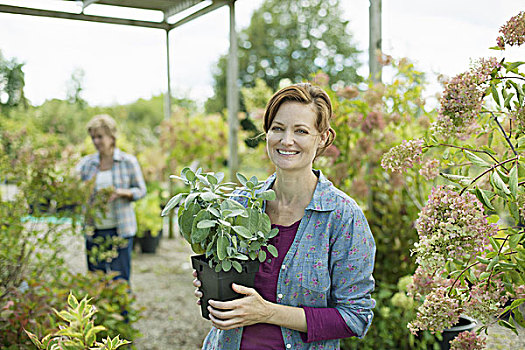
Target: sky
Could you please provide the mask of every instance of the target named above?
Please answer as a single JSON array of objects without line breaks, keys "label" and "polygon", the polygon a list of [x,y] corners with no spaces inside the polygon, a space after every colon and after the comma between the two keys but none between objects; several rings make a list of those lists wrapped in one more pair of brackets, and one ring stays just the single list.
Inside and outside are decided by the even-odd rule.
[{"label": "sky", "polygon": [[[25,94],[33,105],[39,105],[51,98],[66,98],[68,83],[74,70],[84,70],[83,96],[90,105],[106,105],[130,103],[140,98],[149,98],[166,90],[166,55],[165,34],[163,30],[0,13],[0,50],[6,59],[14,58],[23,63],[26,81]],[[382,50],[396,58],[407,57],[414,61],[417,69],[428,74],[429,84],[427,96],[442,91],[436,79],[437,73],[451,77],[467,70],[472,59],[493,56],[502,58],[502,52],[487,49],[494,45],[499,29],[507,20],[525,9],[525,0],[382,0]],[[172,93],[179,97],[190,97],[201,103],[213,94],[212,69],[221,55],[227,53],[229,44],[229,8],[225,6],[169,32]],[[349,21],[355,44],[364,53],[360,56],[363,66],[358,72],[365,77],[368,73],[368,0],[340,0],[344,11],[341,16]],[[248,26],[252,12],[262,4],[263,0],[236,0],[236,23],[238,31]],[[54,0],[0,0],[0,4],[19,5],[33,5],[51,9],[66,7],[72,10],[80,10],[77,3]],[[525,59],[525,47],[504,51],[508,61]],[[86,9],[85,14],[107,13],[107,6],[92,5]],[[141,14],[137,19],[160,19],[158,13]],[[130,11],[130,15],[139,16],[135,11]]]}]

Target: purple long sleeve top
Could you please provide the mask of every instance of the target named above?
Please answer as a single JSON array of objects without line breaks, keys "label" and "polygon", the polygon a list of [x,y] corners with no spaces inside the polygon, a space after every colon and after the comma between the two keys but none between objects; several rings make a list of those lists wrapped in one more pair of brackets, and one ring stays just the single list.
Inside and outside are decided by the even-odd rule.
[{"label": "purple long sleeve top", "polygon": [[[276,302],[277,287],[279,272],[285,256],[291,246],[297,232],[300,222],[300,220],[290,226],[271,225],[279,229],[279,234],[271,239],[269,243],[275,246],[278,251],[278,257],[275,258],[267,253],[269,257],[260,267],[255,277],[255,288],[264,299],[271,302]],[[302,340],[307,343],[321,340],[351,337],[355,335],[346,324],[338,311],[334,308],[318,308],[303,306],[305,312],[307,324],[307,333],[301,333]],[[284,341],[282,336],[281,327],[264,323],[260,323],[250,326],[245,326],[243,331],[240,349],[245,350],[276,349],[285,349]]]}]

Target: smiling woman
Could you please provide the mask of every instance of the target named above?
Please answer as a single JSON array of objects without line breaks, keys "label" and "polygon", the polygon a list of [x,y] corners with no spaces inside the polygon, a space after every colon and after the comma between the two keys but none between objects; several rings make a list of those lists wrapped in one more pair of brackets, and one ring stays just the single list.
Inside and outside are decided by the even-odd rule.
[{"label": "smiling woman", "polygon": [[[320,171],[312,169],[314,158],[332,143],[336,133],[330,127],[332,109],[329,97],[321,88],[307,84],[295,84],[279,91],[269,100],[264,117],[268,156],[277,169],[259,191],[274,190],[277,199],[265,201],[263,208],[270,218],[273,228],[279,228],[279,233],[269,241],[278,251],[277,257],[262,262],[256,275],[254,288],[233,284],[232,288],[244,298],[223,302],[210,299],[208,308],[213,326],[203,345],[203,349],[241,349],[245,350],[264,349],[339,349],[339,339],[354,336],[363,337],[371,324],[375,302],[370,295],[374,287],[373,271],[375,252],[375,244],[365,217],[355,201],[333,186]],[[199,289],[201,283],[197,278],[193,284]],[[202,298],[202,292],[197,288],[196,297]],[[237,199],[243,204],[243,192]]]}]

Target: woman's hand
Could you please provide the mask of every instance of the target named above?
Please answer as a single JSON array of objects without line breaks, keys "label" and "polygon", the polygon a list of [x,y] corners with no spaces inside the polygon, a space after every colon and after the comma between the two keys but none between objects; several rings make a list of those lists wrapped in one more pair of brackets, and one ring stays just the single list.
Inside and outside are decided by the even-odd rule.
[{"label": "woman's hand", "polygon": [[110,195],[110,196],[108,200],[110,202],[118,198],[123,198],[130,199],[130,201],[133,197],[132,191],[128,189],[118,188]]},{"label": "woman's hand", "polygon": [[196,287],[195,293],[194,293],[196,298],[198,298],[197,302],[196,302],[199,306],[201,303],[200,297],[201,299],[203,295],[204,294],[200,291],[199,287],[200,288],[202,284],[200,280],[198,278],[197,272],[195,269],[193,272],[193,276],[196,278],[193,280],[193,284],[195,288]]},{"label": "woman's hand", "polygon": [[212,300],[207,301],[209,304],[208,309],[210,313],[210,319],[214,327],[225,330],[251,325],[258,323],[265,323],[270,319],[272,312],[272,304],[261,297],[255,289],[235,284],[232,284],[232,289],[238,293],[246,296],[232,301],[223,302]]}]

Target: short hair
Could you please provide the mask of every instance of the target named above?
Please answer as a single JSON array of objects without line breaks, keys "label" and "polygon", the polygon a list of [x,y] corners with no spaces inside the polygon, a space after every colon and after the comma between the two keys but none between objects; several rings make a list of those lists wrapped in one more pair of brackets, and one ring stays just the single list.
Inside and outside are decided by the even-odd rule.
[{"label": "short hair", "polygon": [[322,154],[334,141],[336,134],[330,125],[330,121],[333,115],[331,101],[328,95],[324,90],[317,86],[312,85],[308,83],[299,83],[283,88],[274,94],[269,101],[266,107],[264,115],[264,131],[267,133],[281,105],[286,102],[297,102],[303,104],[312,106],[313,109],[317,116],[316,121],[316,128],[321,134],[329,130],[329,136],[324,145],[317,150],[316,157]]},{"label": "short hair", "polygon": [[87,130],[90,134],[94,131],[99,129],[103,130],[109,136],[116,140],[117,132],[117,125],[114,119],[110,116],[106,114],[95,115],[88,123],[87,126]]}]

